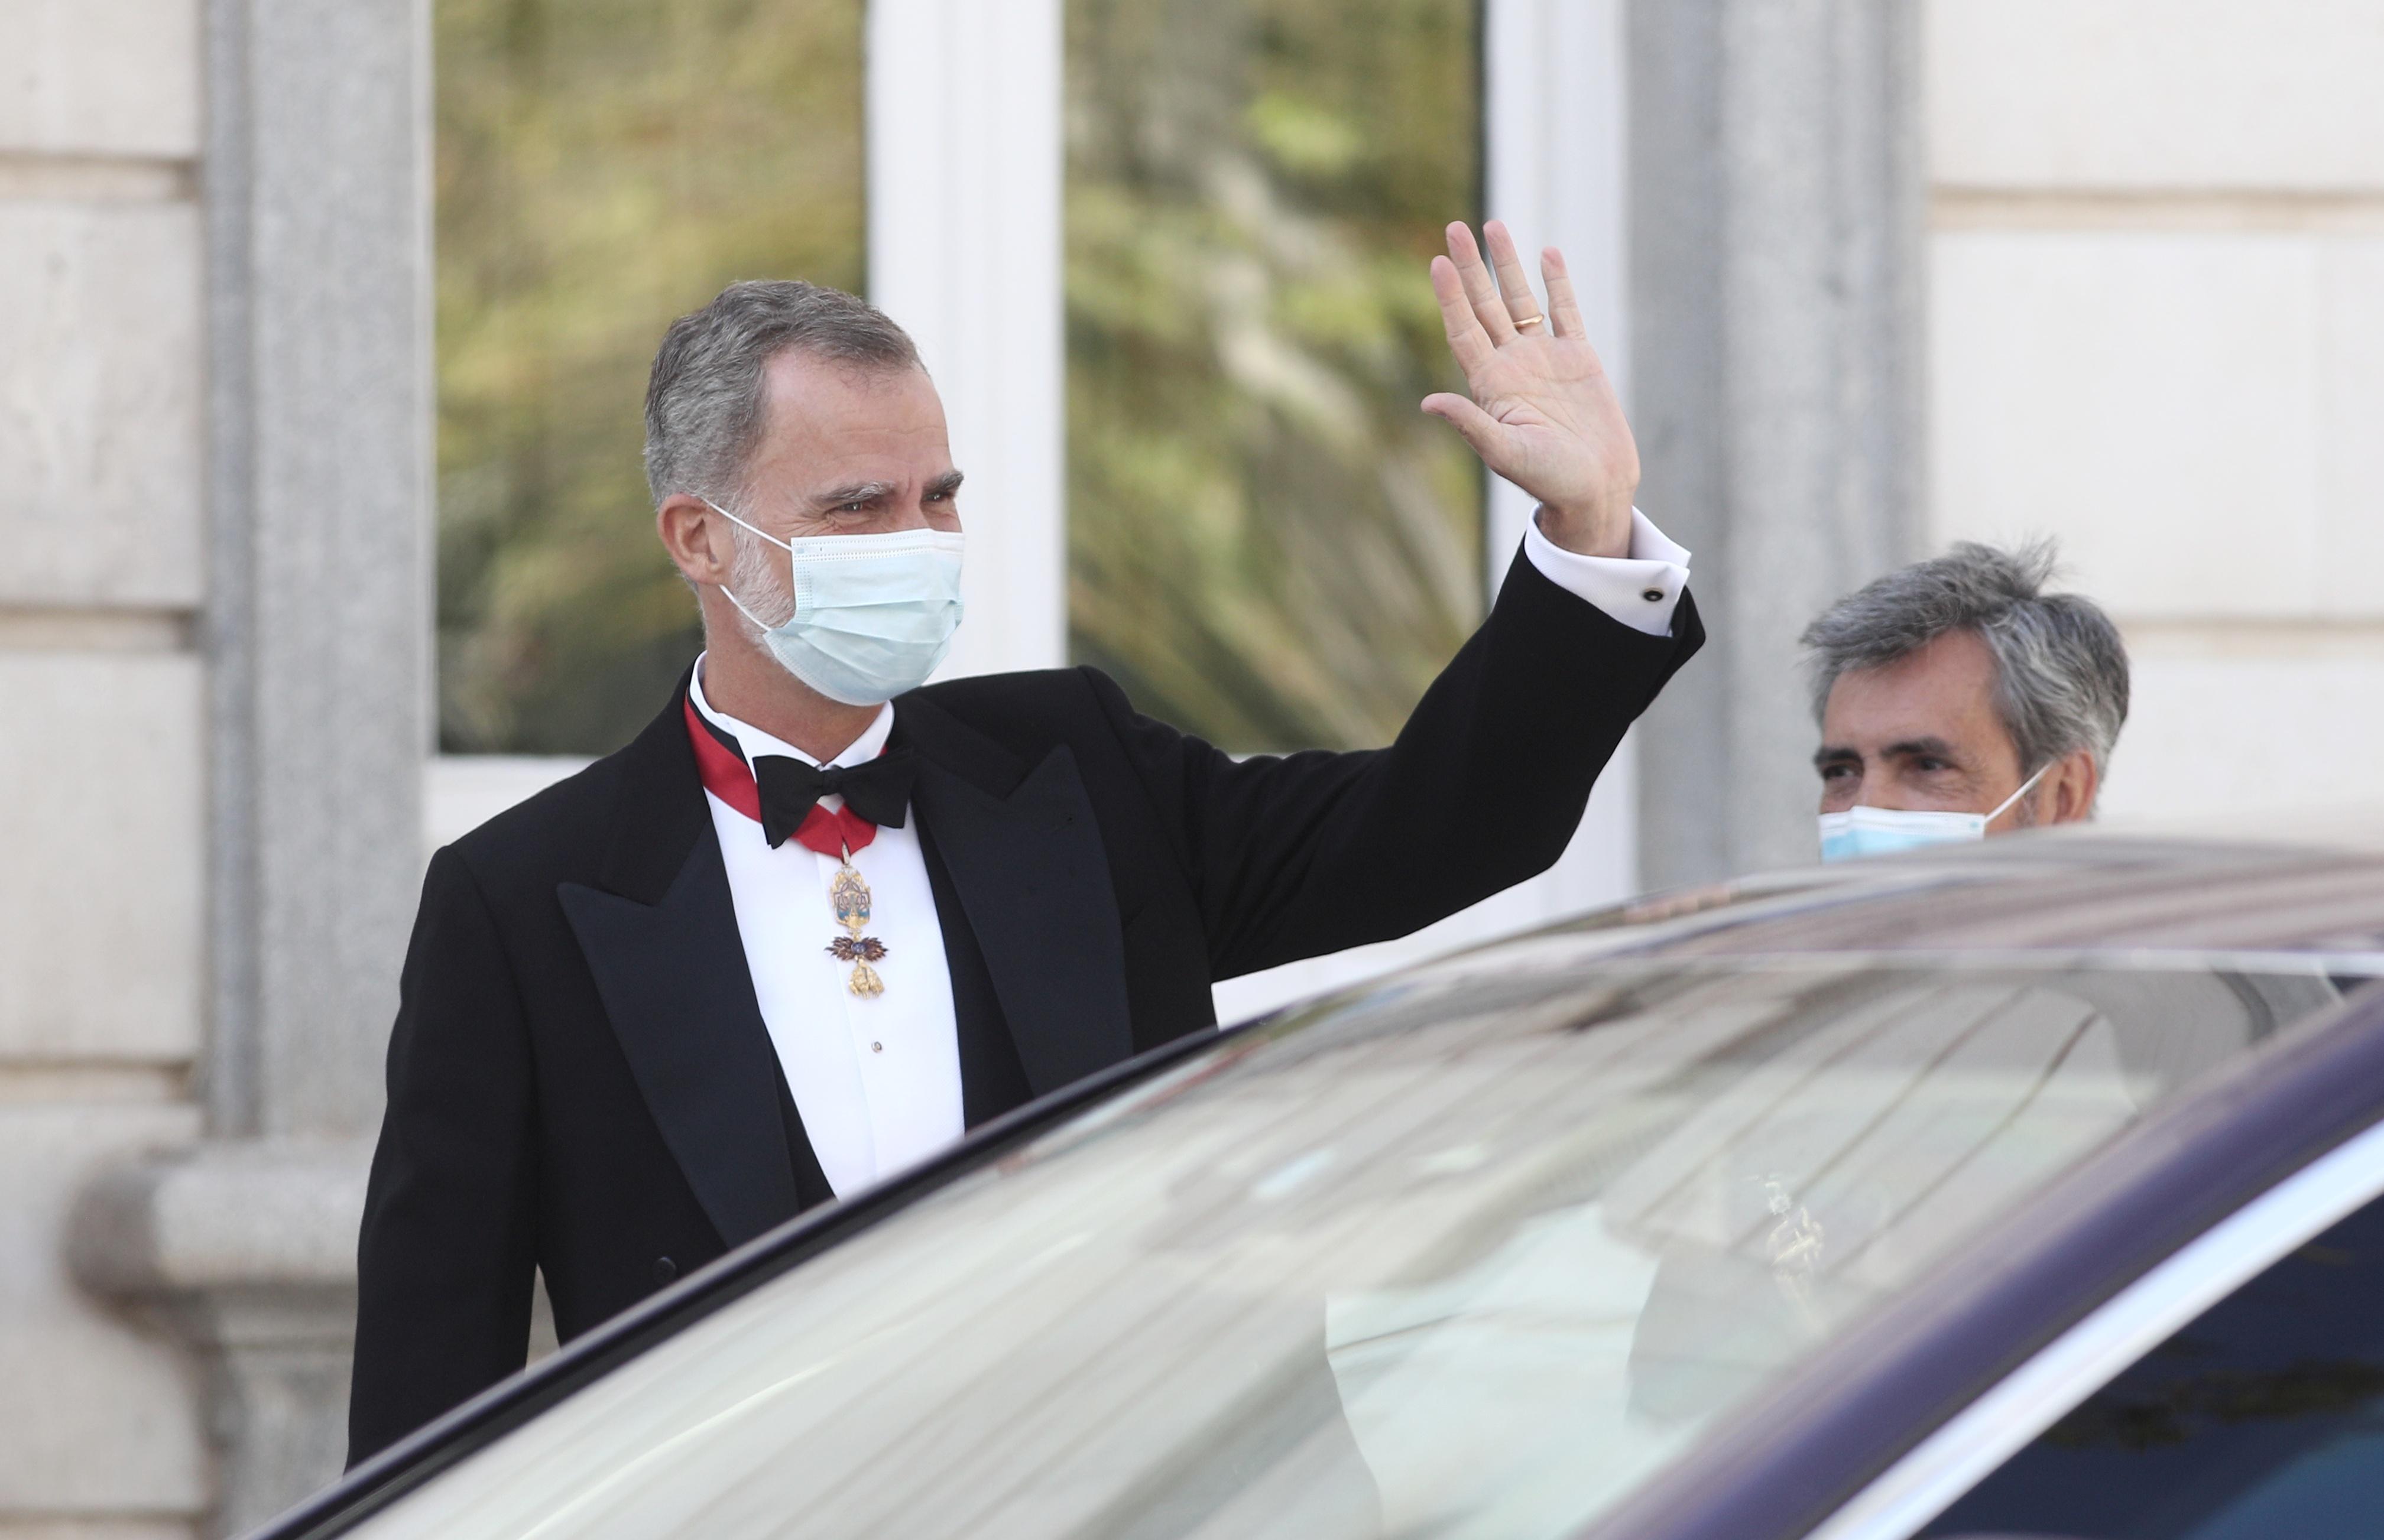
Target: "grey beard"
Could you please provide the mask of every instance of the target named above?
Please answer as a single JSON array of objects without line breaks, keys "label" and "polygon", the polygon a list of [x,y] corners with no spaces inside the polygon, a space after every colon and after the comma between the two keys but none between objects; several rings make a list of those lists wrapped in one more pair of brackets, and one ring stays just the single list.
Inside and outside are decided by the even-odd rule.
[{"label": "grey beard", "polygon": [[750,615],[740,614],[739,619],[750,630],[753,640],[759,641],[764,629],[775,629],[792,618],[797,604],[788,585],[780,581],[767,544],[740,526],[731,525],[735,554],[730,573],[730,593]]}]

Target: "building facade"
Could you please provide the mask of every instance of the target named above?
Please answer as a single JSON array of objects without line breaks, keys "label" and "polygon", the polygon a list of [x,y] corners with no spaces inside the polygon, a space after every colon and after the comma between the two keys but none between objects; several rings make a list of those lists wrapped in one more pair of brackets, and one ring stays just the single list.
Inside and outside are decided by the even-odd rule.
[{"label": "building facade", "polygon": [[[522,776],[434,763],[430,721],[429,0],[12,0],[0,18],[0,1540],[141,1540],[238,1530],[337,1471],[354,1231],[385,1034],[427,833],[515,795]],[[1559,872],[1402,948],[1323,962],[1220,992],[1228,1015],[1427,949],[1663,884],[1810,858],[1810,733],[1793,639],[1812,610],[1887,565],[1956,538],[2052,534],[2122,622],[2138,662],[2137,708],[2109,780],[2109,816],[2202,817],[2365,796],[2364,705],[2384,683],[2384,595],[2362,560],[2383,552],[2384,363],[2384,19],[2361,0],[1487,0],[1484,18],[1488,211],[1571,253],[1641,429],[1647,509],[1690,547],[1716,644],[1657,707]],[[968,668],[1061,662],[1059,0],[991,9],[959,0],[879,0],[870,18],[872,82],[946,79],[939,117],[872,84],[872,292],[917,333],[951,403],[959,449],[1004,523],[1003,567],[974,572]],[[1493,489],[1493,546],[1509,546],[1527,510]],[[1026,295],[987,326],[987,294]]]}]

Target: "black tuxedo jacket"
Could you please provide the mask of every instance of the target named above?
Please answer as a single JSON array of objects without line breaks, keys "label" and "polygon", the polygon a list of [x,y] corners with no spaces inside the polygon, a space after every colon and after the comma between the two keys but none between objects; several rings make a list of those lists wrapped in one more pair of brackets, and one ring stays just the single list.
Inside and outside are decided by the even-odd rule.
[{"label": "black tuxedo jacket", "polygon": [[[363,1220],[350,1457],[360,1460],[524,1364],[534,1269],[541,1272],[565,1341],[831,1194],[803,1134],[751,986],[717,841],[677,696],[634,743],[439,851],[429,865],[388,1056],[388,1103]],[[1575,832],[1593,782],[1629,726],[1703,638],[1685,597],[1667,638],[1626,628],[1517,559],[1492,615],[1428,692],[1391,749],[1239,760],[1134,712],[1116,684],[1090,668],[980,677],[928,686],[897,699],[895,735],[921,756],[913,802],[951,967],[966,1117],[974,1125],[1158,1043],[1212,1026],[1211,980],[1410,931],[1547,869]]]}]

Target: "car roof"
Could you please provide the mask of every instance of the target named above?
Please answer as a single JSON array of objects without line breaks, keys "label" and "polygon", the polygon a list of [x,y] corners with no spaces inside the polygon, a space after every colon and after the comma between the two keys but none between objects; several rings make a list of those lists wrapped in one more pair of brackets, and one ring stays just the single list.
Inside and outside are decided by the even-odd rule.
[{"label": "car roof", "polygon": [[[1623,930],[1632,950],[1670,956],[1864,952],[2127,951],[2315,954],[2384,962],[2384,851],[2280,842],[2223,841],[2087,830],[2044,832],[1931,852],[1792,870],[1652,895],[1545,933]],[[1528,946],[1529,938],[1490,946]]]}]

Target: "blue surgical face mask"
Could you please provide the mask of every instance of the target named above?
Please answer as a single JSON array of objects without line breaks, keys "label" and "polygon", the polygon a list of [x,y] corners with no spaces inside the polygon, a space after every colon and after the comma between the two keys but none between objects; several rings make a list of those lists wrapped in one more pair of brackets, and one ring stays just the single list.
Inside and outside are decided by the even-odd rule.
[{"label": "blue surgical face mask", "polygon": [[782,542],[706,499],[707,504],[746,530],[790,553],[794,612],[779,626],[767,626],[723,585],[733,605],[763,632],[764,644],[779,664],[820,695],[848,705],[875,705],[924,684],[947,655],[963,610],[960,589],[963,536],[925,528],[878,535],[831,536]]},{"label": "blue surgical face mask", "polygon": [[2050,762],[2030,777],[2009,798],[1987,814],[1893,809],[1858,806],[1842,812],[1820,814],[1819,819],[1822,861],[1827,862],[1899,852],[1918,848],[1982,840],[1988,824],[2029,793],[2051,768]]}]

